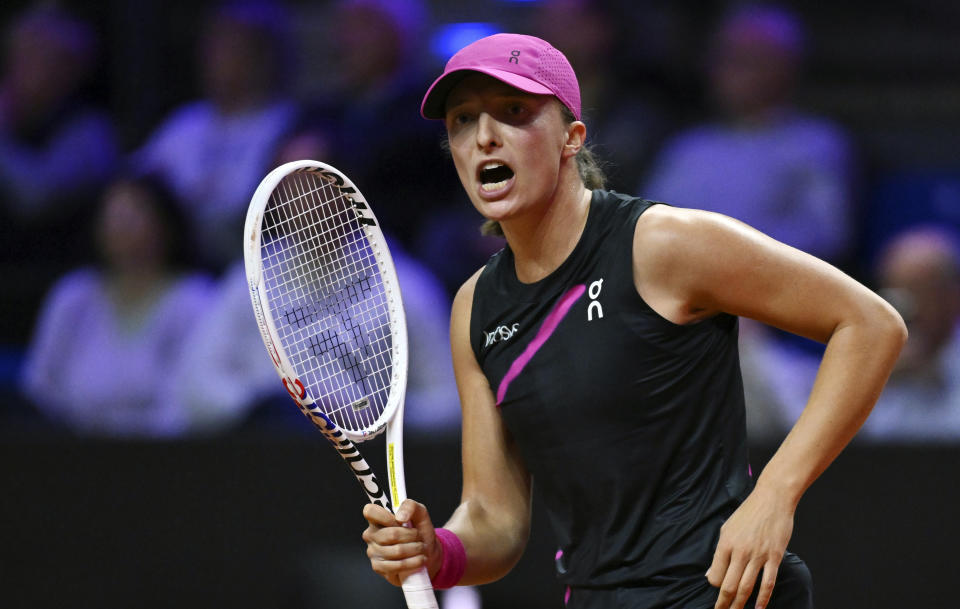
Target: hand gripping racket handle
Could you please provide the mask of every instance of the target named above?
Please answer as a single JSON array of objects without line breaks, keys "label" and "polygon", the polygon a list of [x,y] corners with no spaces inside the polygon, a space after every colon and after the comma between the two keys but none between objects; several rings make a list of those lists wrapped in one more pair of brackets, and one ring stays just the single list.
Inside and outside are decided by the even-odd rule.
[{"label": "hand gripping racket handle", "polygon": [[420,570],[410,575],[402,581],[402,587],[408,609],[437,609],[438,606],[426,567],[422,567]]}]

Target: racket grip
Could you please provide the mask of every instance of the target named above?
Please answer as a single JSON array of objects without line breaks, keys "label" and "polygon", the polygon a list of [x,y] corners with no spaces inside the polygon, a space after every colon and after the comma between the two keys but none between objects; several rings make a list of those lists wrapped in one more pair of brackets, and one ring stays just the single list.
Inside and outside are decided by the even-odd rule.
[{"label": "racket grip", "polygon": [[430,580],[428,573],[424,566],[420,570],[410,575],[402,581],[402,587],[408,609],[437,609],[438,606]]}]

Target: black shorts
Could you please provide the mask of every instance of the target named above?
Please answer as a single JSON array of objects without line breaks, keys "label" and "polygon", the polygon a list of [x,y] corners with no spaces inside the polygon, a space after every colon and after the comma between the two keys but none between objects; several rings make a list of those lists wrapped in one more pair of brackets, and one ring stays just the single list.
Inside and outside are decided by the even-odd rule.
[{"label": "black shorts", "polygon": [[[678,583],[656,588],[575,588],[568,590],[566,609],[713,609],[720,592],[703,577],[702,581]],[[806,564],[796,555],[788,552],[781,563],[772,597],[767,609],[813,609],[812,579]],[[759,587],[759,578],[745,607],[750,609],[754,606]]]}]

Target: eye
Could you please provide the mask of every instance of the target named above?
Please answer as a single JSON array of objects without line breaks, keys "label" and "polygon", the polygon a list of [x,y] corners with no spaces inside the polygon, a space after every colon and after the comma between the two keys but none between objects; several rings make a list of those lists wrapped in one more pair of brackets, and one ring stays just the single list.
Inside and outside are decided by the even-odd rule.
[{"label": "eye", "polygon": [[455,128],[464,126],[470,123],[473,119],[473,115],[465,111],[455,111],[448,113],[446,120],[448,128]]},{"label": "eye", "polygon": [[529,121],[532,115],[531,105],[525,99],[512,99],[504,100],[498,111],[498,115],[502,121],[514,125],[521,125]]}]

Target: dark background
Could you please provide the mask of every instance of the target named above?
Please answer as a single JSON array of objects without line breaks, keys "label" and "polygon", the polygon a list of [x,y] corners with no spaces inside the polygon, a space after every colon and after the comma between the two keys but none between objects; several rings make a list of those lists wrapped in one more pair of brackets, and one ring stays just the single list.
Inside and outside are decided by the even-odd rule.
[{"label": "dark background", "polygon": [[[2,606],[19,608],[92,607],[223,607],[244,608],[403,607],[402,594],[369,570],[360,536],[365,524],[361,515],[363,493],[319,433],[280,436],[258,433],[207,441],[137,444],[34,437],[5,438],[0,445],[0,476],[4,491],[0,517]],[[955,608],[955,545],[960,536],[957,514],[960,492],[955,481],[960,452],[956,446],[852,446],[811,488],[799,505],[791,548],[805,559],[813,573],[818,608]],[[485,608],[560,608],[562,593],[551,571],[555,548],[535,503],[534,530],[522,561],[505,579],[480,588]],[[425,501],[441,519],[455,506],[460,479],[457,440],[407,438],[407,474],[409,494]],[[755,472],[767,460],[773,448],[764,446],[752,449]],[[379,457],[382,441],[362,446],[371,462]]]}]

